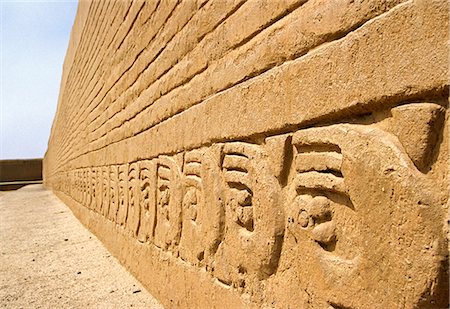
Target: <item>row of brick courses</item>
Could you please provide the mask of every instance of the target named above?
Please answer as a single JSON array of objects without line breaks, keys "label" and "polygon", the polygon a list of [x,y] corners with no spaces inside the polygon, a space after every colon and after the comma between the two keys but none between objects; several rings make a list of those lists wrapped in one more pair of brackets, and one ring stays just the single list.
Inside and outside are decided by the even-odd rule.
[{"label": "row of brick courses", "polygon": [[446,0],[280,0],[181,0],[109,1],[80,1],[64,66],[59,102],[44,162],[44,181],[104,244],[167,308],[409,308],[440,308],[448,302],[448,264],[448,251],[445,220],[448,207],[448,38],[449,7]]}]

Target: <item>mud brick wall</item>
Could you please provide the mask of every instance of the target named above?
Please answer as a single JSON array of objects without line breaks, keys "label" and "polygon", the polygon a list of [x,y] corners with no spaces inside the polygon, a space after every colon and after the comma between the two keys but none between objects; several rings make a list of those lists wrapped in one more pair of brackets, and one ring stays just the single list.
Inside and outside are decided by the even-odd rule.
[{"label": "mud brick wall", "polygon": [[44,180],[88,228],[92,230],[110,250],[167,308],[305,308],[350,309],[363,308],[445,308],[448,303],[448,269],[447,220],[449,191],[448,32],[449,1],[366,0],[194,0],[114,1],[80,2],[65,62],[58,108],[44,162]]},{"label": "mud brick wall", "polygon": [[42,159],[18,159],[14,160],[0,160],[0,182],[28,181],[42,180]]},{"label": "mud brick wall", "polygon": [[30,184],[41,183],[42,181],[42,159],[17,159],[15,160],[0,160],[0,191],[16,190],[26,185]]}]

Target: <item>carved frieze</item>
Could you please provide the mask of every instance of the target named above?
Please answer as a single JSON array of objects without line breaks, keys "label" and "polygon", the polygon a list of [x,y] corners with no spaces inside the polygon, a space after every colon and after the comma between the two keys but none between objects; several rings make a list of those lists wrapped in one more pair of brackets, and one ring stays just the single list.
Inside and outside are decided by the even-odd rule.
[{"label": "carved frieze", "polygon": [[[411,303],[433,291],[435,274],[440,272],[441,263],[436,260],[444,246],[439,225],[434,224],[439,218],[434,209],[443,195],[435,185],[435,180],[427,174],[433,164],[436,142],[441,135],[444,107],[434,103],[415,103],[403,105],[362,118],[352,119],[346,122],[302,129],[286,134],[247,141],[232,141],[126,164],[83,168],[69,171],[61,179],[61,189],[81,204],[112,221],[137,241],[153,246],[195,267],[204,268],[213,278],[240,291],[254,290],[261,281],[277,282],[278,278],[293,272],[301,273],[297,281],[290,281],[286,286],[287,291],[300,287],[312,291],[310,302],[332,308],[365,308],[383,295],[391,299],[404,297],[404,303]],[[414,129],[400,126],[414,114]],[[403,289],[413,280],[417,289],[409,291]],[[379,264],[389,265],[380,270]],[[365,295],[369,288],[374,294]]]}]

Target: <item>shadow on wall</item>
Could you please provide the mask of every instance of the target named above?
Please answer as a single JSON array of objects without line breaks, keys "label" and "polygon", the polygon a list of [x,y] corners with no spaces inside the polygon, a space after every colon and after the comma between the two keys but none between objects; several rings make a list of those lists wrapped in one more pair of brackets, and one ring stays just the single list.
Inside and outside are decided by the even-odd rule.
[{"label": "shadow on wall", "polygon": [[31,159],[9,160],[0,160],[0,191],[15,190],[29,184],[35,184],[42,183],[42,159],[41,158],[37,159]]}]

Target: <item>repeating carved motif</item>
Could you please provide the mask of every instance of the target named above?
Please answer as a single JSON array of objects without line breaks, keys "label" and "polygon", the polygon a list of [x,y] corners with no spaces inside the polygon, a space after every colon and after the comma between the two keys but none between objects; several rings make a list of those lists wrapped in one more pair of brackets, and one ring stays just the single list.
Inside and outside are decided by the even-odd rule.
[{"label": "repeating carved motif", "polygon": [[80,203],[83,205],[85,205],[86,193],[86,187],[85,178],[84,180],[85,173],[84,169],[80,169],[79,174],[80,195],[79,200],[80,198]]},{"label": "repeating carved motif", "polygon": [[157,177],[156,172],[157,164],[153,161],[145,160],[140,162],[139,161],[140,179],[139,177],[140,185],[140,227],[138,233],[138,240],[142,242],[153,241],[156,215],[156,185]]},{"label": "repeating carved motif", "polygon": [[78,174],[79,192],[79,202],[83,205],[84,205],[85,193],[84,173],[84,170],[82,169],[80,169]]},{"label": "repeating carved motif", "polygon": [[204,261],[207,265],[211,262],[223,235],[224,223],[224,214],[221,184],[220,171],[218,163],[208,149],[201,149],[188,152],[184,155],[183,176],[184,195],[182,204],[183,222],[183,226],[180,243],[180,256],[193,264],[198,265]]},{"label": "repeating carved motif", "polygon": [[[336,222],[334,217],[338,209],[351,215],[351,211],[347,211],[347,209],[353,210],[353,206],[348,196],[348,191],[341,171],[342,159],[342,154],[340,149],[337,145],[317,142],[313,143],[306,139],[301,139],[297,133],[293,139],[294,149],[294,176],[288,189],[287,208],[287,227],[296,238],[300,238],[302,233],[307,232],[309,238],[313,239],[323,250],[330,252],[335,251],[338,240]],[[346,247],[353,247],[349,243]]]},{"label": "repeating carved motif", "polygon": [[293,151],[292,175],[288,184],[286,196],[286,217],[287,237],[294,237],[296,246],[297,256],[312,257],[315,264],[305,265],[302,269],[306,271],[311,268],[322,269],[324,276],[316,281],[326,280],[332,286],[338,283],[343,284],[355,273],[360,262],[359,240],[357,226],[358,221],[354,206],[349,197],[342,166],[343,162],[343,154],[338,144],[330,142],[326,137],[313,129],[297,131],[292,137]]},{"label": "repeating carved motif", "polygon": [[103,193],[102,191],[103,187],[102,182],[103,184],[102,175],[102,168],[100,167],[96,167],[95,170],[96,171],[95,174],[96,175],[95,180],[96,196],[95,203],[95,212],[97,213],[101,213],[102,211],[102,203]]},{"label": "repeating carved motif", "polygon": [[108,217],[111,221],[116,222],[117,215],[119,202],[118,195],[119,194],[118,189],[119,176],[118,175],[119,171],[118,170],[118,166],[112,165],[114,166],[110,166],[109,177],[109,208]]},{"label": "repeating carved motif", "polygon": [[81,189],[81,170],[79,169],[77,170],[75,170],[75,195],[77,202],[81,202],[82,198],[81,200],[82,193]]},{"label": "repeating carved motif", "polygon": [[77,201],[82,204],[83,198],[83,188],[82,175],[82,171],[83,170],[79,169],[77,171],[76,182],[77,180]]},{"label": "repeating carved motif", "polygon": [[275,176],[270,173],[266,155],[258,145],[239,142],[224,144],[222,166],[225,191],[226,234],[223,241],[219,246],[215,259],[215,267],[214,274],[223,282],[243,287],[246,279],[264,279],[271,275],[276,269],[281,248],[283,232],[283,220],[281,208],[281,188]]},{"label": "repeating carved motif", "polygon": [[[331,308],[365,308],[367,296],[361,294],[368,282],[373,282],[371,288],[392,298],[402,293],[389,290],[386,286],[407,286],[408,280],[416,280],[424,288],[413,291],[403,291],[411,299],[419,299],[433,283],[429,281],[438,264],[434,261],[439,245],[433,245],[429,250],[431,240],[440,238],[432,217],[426,210],[440,203],[436,199],[440,196],[427,174],[432,162],[434,148],[443,120],[443,107],[433,103],[416,103],[393,107],[383,119],[363,124],[357,122],[304,129],[291,133],[259,139],[257,144],[246,142],[229,142],[127,164],[75,169],[61,175],[59,188],[83,205],[110,220],[139,242],[157,247],[195,266],[202,267],[221,282],[243,290],[251,287],[254,282],[273,278],[277,270],[301,268],[307,282],[294,283],[317,292],[314,300]],[[408,138],[409,130],[402,125],[412,114],[416,115],[414,139]],[[377,273],[377,261],[389,263],[393,273]],[[283,257],[283,253],[303,262],[298,263]],[[384,237],[372,237],[375,230]],[[414,262],[407,265],[399,260]],[[415,237],[420,229],[421,237]]]},{"label": "repeating carved motif", "polygon": [[97,199],[97,182],[98,184],[97,177],[97,169],[94,167],[88,169],[89,173],[88,172],[89,178],[88,178],[90,190],[89,188],[90,193],[90,197],[88,198],[88,202],[89,208],[95,211],[96,211]]},{"label": "repeating carved motif", "polygon": [[181,172],[179,167],[174,159],[167,156],[160,156],[157,161],[157,174],[156,197],[156,201],[157,205],[156,210],[156,217],[154,237],[154,242],[156,246],[163,249],[174,248],[179,242],[181,234],[181,208],[183,196],[183,190],[181,180]]},{"label": "repeating carved motif", "polygon": [[89,168],[83,169],[82,174],[83,193],[82,202],[83,205],[89,208],[91,199],[91,194],[90,177],[90,173]]},{"label": "repeating carved motif", "polygon": [[101,176],[102,181],[101,186],[102,184],[102,192],[101,209],[101,213],[104,217],[108,217],[109,215],[110,203],[110,185],[109,181],[110,175],[110,170],[108,166],[104,166],[101,168],[102,178]]},{"label": "repeating carved motif", "polygon": [[140,186],[139,171],[139,167],[137,163],[133,163],[129,165],[128,178],[128,186],[127,190],[128,196],[128,208],[127,229],[131,232],[134,237],[137,237],[139,231],[141,214],[140,213]]},{"label": "repeating carved motif", "polygon": [[[404,150],[397,137],[375,127],[351,124],[339,124],[326,127],[306,129],[295,133],[292,140],[296,150],[295,164],[296,174],[290,186],[288,202],[288,230],[295,237],[299,256],[316,256],[315,262],[305,269],[321,268],[323,275],[321,279],[327,286],[320,289],[328,291],[328,302],[338,307],[353,308],[365,307],[367,299],[360,288],[370,282],[375,282],[371,289],[396,297],[398,291],[389,290],[388,286],[406,286],[409,280],[423,280],[424,290],[408,294],[414,298],[420,297],[420,293],[424,293],[427,285],[425,277],[417,275],[433,270],[424,270],[425,265],[433,265],[433,257],[437,249],[429,250],[418,259],[416,253],[426,246],[428,239],[436,237],[436,231],[419,205],[434,205],[432,184],[417,168]],[[391,273],[379,273],[377,264],[380,260],[385,261],[394,269]],[[391,244],[398,243],[398,237],[408,241],[408,246]],[[406,212],[410,217],[407,227],[398,223],[405,220]],[[415,226],[420,226],[422,237],[415,237]],[[407,265],[399,261],[399,257],[414,262]],[[373,237],[374,230],[384,237]],[[397,275],[400,273],[408,274],[407,277]]]},{"label": "repeating carved motif", "polygon": [[119,173],[118,178],[119,176],[118,189],[118,198],[117,223],[121,226],[125,226],[127,218],[128,210],[128,164],[124,164],[119,166]]}]

